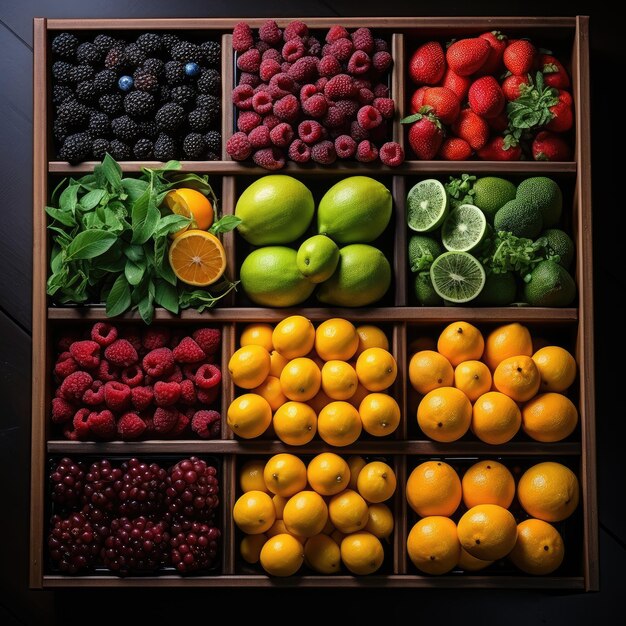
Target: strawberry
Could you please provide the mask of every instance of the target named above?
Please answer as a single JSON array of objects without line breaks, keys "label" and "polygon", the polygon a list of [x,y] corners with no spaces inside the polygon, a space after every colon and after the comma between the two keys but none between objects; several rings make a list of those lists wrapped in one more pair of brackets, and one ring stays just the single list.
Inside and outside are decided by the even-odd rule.
[{"label": "strawberry", "polygon": [[491,47],[485,39],[477,38],[461,39],[453,43],[447,50],[446,55],[446,59],[450,68],[457,74],[464,76],[470,75],[478,71],[484,64],[488,58]]},{"label": "strawberry", "polygon": [[557,104],[549,108],[549,109],[553,116],[546,126],[547,129],[556,132],[567,132],[573,125],[573,112],[571,104],[567,100],[572,98],[567,92],[561,92],[566,94],[567,98],[563,99],[559,94],[559,100]]},{"label": "strawberry", "polygon": [[475,113],[470,109],[466,109],[461,111],[455,123],[452,127],[453,133],[460,138],[465,140],[473,150],[480,150],[487,142],[489,137],[490,131],[489,127],[486,121]]},{"label": "strawberry", "polygon": [[414,122],[410,128],[408,138],[412,149],[419,160],[432,160],[436,155],[440,147],[443,140],[443,133],[440,122],[436,117],[431,114],[422,114],[418,113],[404,119],[402,123],[409,123]]},{"label": "strawberry", "polygon": [[477,151],[477,155],[481,160],[504,161],[512,161],[519,160],[521,156],[521,149],[519,145],[509,147],[507,150],[505,147],[505,139],[501,136],[496,136],[489,141],[483,148]]},{"label": "strawberry", "polygon": [[480,116],[487,118],[493,118],[500,114],[504,108],[505,102],[505,98],[501,88],[496,79],[491,76],[483,76],[472,83],[468,93],[468,98],[471,109]]},{"label": "strawberry", "polygon": [[424,94],[423,101],[423,105],[431,107],[434,114],[445,124],[452,124],[458,116],[460,111],[460,101],[456,94],[450,89],[443,87],[433,87],[427,89]]},{"label": "strawberry", "polygon": [[420,110],[423,105],[424,96],[429,87],[424,86],[417,89],[414,93],[411,99],[411,105],[410,109],[412,114],[416,113]]},{"label": "strawberry", "polygon": [[445,71],[445,56],[441,44],[435,41],[431,41],[424,44],[417,49],[412,56],[409,63],[409,74],[413,82],[418,85],[422,84],[433,85],[437,84],[442,78]]},{"label": "strawberry", "polygon": [[572,95],[567,91],[560,89],[559,88],[558,96],[559,100],[571,106],[574,104]]},{"label": "strawberry", "polygon": [[463,101],[467,94],[472,81],[469,77],[459,75],[449,68],[448,68],[440,85],[454,91],[460,100]]},{"label": "strawberry", "polygon": [[451,161],[463,161],[469,159],[472,154],[472,149],[466,141],[457,137],[450,137],[443,142],[439,151],[438,155],[441,159]]},{"label": "strawberry", "polygon": [[508,41],[507,37],[498,31],[489,31],[478,36],[487,41],[490,46],[489,54],[484,64],[480,69],[480,74],[485,75],[493,75],[500,74],[503,66],[502,59],[505,48],[506,49]]},{"label": "strawberry", "polygon": [[528,77],[524,76],[511,75],[504,79],[501,87],[507,101],[514,101],[521,96],[520,87],[523,84],[528,85],[529,81]]},{"label": "strawberry", "polygon": [[502,133],[508,128],[509,124],[509,119],[505,109],[497,116],[486,120],[490,128],[498,133]]},{"label": "strawberry", "polygon": [[541,131],[535,138],[532,145],[532,152],[534,160],[539,161],[567,161],[571,159],[571,154],[569,146],[560,136],[548,131]]},{"label": "strawberry", "polygon": [[538,69],[544,73],[544,83],[549,86],[559,89],[567,89],[570,85],[570,80],[566,70],[559,60],[553,56],[545,54],[541,54],[538,59]]},{"label": "strawberry", "polygon": [[516,75],[525,75],[530,72],[533,67],[536,51],[534,46],[527,40],[520,39],[509,43],[503,54],[503,58],[504,64],[507,70]]}]

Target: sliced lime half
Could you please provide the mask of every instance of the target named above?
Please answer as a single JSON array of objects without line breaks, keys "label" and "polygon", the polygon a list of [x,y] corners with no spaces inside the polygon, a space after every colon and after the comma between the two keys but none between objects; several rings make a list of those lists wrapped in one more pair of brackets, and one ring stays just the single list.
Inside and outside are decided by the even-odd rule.
[{"label": "sliced lime half", "polygon": [[478,296],[484,287],[486,279],[485,271],[479,261],[471,255],[465,252],[447,252],[436,258],[430,269],[430,273],[434,289],[439,296],[452,303],[459,304],[469,302]]},{"label": "sliced lime half", "polygon": [[448,208],[448,198],[443,184],[435,179],[426,179],[415,184],[408,193],[406,209],[408,227],[417,232],[430,232],[441,226],[447,214]]},{"label": "sliced lime half", "polygon": [[459,251],[468,252],[472,250],[481,243],[485,235],[487,224],[484,213],[476,206],[469,204],[464,204],[451,211],[445,220],[442,227],[442,242],[445,248],[450,251]]}]

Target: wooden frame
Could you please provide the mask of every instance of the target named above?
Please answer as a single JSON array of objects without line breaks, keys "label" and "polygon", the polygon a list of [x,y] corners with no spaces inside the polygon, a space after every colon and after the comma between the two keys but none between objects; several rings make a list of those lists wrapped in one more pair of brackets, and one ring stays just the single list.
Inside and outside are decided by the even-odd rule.
[{"label": "wooden frame", "polygon": [[[233,439],[224,424],[219,441],[194,440],[96,443],[51,439],[47,428],[50,391],[50,329],[65,323],[80,324],[105,319],[103,307],[50,307],[45,292],[48,264],[45,207],[50,177],[91,171],[94,162],[73,166],[49,159],[49,142],[47,53],[49,36],[61,30],[206,29],[222,34],[223,50],[222,126],[225,138],[233,124],[233,109],[228,105],[234,72],[229,33],[237,19],[35,19],[34,42],[33,349],[30,580],[31,588],[148,586],[325,587],[523,588],[597,590],[599,582],[598,562],[593,363],[594,359],[590,162],[588,17],[538,18],[439,17],[435,18],[341,18],[346,27],[369,25],[390,35],[395,62],[391,85],[401,111],[394,123],[394,139],[404,142],[403,132],[398,122],[406,99],[404,68],[407,39],[499,29],[544,34],[559,32],[572,43],[573,92],[576,108],[576,146],[574,162],[473,162],[409,161],[394,171],[379,165],[349,163],[323,167],[300,167],[290,162],[285,171],[315,178],[360,173],[390,177],[396,208],[394,270],[396,289],[393,306],[364,309],[332,309],[333,316],[384,323],[392,330],[392,347],[401,372],[406,372],[408,328],[431,329],[461,318],[480,325],[511,321],[547,324],[549,329],[566,329],[574,338],[579,369],[579,406],[581,427],[579,438],[556,444],[516,441],[498,447],[467,440],[449,444],[409,439],[406,380],[395,389],[405,417],[395,436],[379,441],[361,440],[341,452],[387,455],[396,466],[399,486],[393,502],[397,524],[392,547],[392,574],[356,578],[349,576],[301,576],[278,580],[258,574],[242,574],[237,567],[235,531],[230,513],[236,495],[236,460],[251,455],[267,456],[290,448],[279,442],[266,440],[245,442]],[[574,188],[573,225],[577,251],[576,279],[579,292],[579,306],[565,309],[527,308],[421,308],[408,306],[407,287],[406,231],[403,218],[406,176],[430,174],[445,176],[466,171],[510,175],[542,173],[568,179]],[[171,575],[143,577],[88,576],[76,577],[48,574],[44,566],[47,457],[66,454],[163,455],[213,454],[222,457],[223,539],[221,575],[183,578]],[[582,497],[580,545],[581,566],[577,575],[542,577],[497,574],[432,577],[417,576],[406,556],[405,543],[408,532],[408,512],[403,487],[410,464],[417,457],[469,457],[485,455],[533,459],[559,457],[579,465]],[[250,321],[278,321],[290,311],[236,306],[234,297],[225,306],[203,314],[187,310],[177,317],[158,309],[154,319],[167,324],[215,323],[223,327],[223,363],[234,348],[237,324]],[[222,177],[222,206],[225,213],[233,213],[237,191],[237,176],[259,176],[265,170],[229,160],[224,150],[220,162],[183,162],[183,169]],[[235,267],[237,236],[231,233],[224,239],[230,268]],[[295,451],[305,455],[331,449],[318,439]],[[316,322],[329,316],[329,308],[297,309]],[[226,409],[235,392],[225,370],[222,409]],[[304,18],[310,27],[321,28],[334,24],[337,18]],[[137,172],[141,166],[159,163],[122,162],[124,172]],[[248,20],[253,27],[263,23],[261,18]],[[124,315],[123,320],[137,320],[136,315]]]}]

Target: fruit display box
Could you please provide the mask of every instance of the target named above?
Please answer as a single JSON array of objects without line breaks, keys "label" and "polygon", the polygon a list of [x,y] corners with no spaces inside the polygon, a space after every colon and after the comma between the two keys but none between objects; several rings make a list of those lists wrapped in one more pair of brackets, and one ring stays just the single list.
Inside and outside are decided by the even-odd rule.
[{"label": "fruit display box", "polygon": [[[393,274],[392,288],[378,306],[367,308],[325,308],[306,302],[302,308],[288,310],[253,307],[242,293],[229,294],[220,306],[201,313],[189,309],[175,315],[157,307],[154,321],[178,329],[209,325],[222,330],[221,362],[224,367],[235,349],[242,325],[248,322],[277,322],[295,311],[317,323],[329,317],[341,317],[356,323],[379,323],[389,337],[390,348],[399,366],[393,392],[403,415],[395,435],[381,440],[363,438],[339,452],[386,458],[397,474],[398,486],[391,505],[397,523],[380,572],[370,576],[321,576],[308,573],[283,579],[271,578],[242,564],[238,554],[238,534],[231,513],[238,495],[237,470],[246,459],[295,450],[277,440],[243,441],[235,438],[223,419],[221,438],[125,442],[86,442],[62,440],[49,426],[49,409],[54,390],[50,373],[54,355],[54,337],[67,328],[84,328],[107,319],[103,305],[52,306],[46,294],[50,244],[44,207],[60,179],[93,171],[95,161],[72,165],[55,159],[52,125],[50,42],[58,32],[113,32],[167,31],[206,32],[222,43],[221,131],[223,136],[221,161],[182,161],[183,171],[209,174],[224,215],[233,214],[239,194],[266,170],[228,158],[224,141],[236,130],[236,115],[230,98],[237,71],[231,32],[238,19],[36,19],[34,25],[34,180],[32,420],[30,582],[32,588],[108,586],[367,587],[521,588],[597,590],[599,583],[596,486],[592,252],[591,221],[588,17],[343,18],[344,27],[372,27],[388,41],[394,61],[389,88],[398,108],[392,122],[392,139],[404,146],[407,138],[399,120],[407,114],[407,62],[417,43],[433,38],[443,41],[497,29],[518,36],[530,36],[560,52],[571,74],[575,113],[575,158],[569,162],[423,161],[407,159],[399,168],[388,168],[379,163],[337,162],[329,166],[289,163],[283,171],[307,182],[317,199],[344,175],[363,174],[379,179],[393,192],[393,216],[379,243],[390,262]],[[577,305],[567,308],[503,307],[417,307],[409,283],[405,205],[406,191],[424,175],[442,180],[466,171],[517,178],[537,174],[555,177],[564,190],[565,219],[576,245],[575,278],[578,289]],[[183,578],[169,571],[161,575],[117,577],[100,570],[88,576],[64,576],[51,569],[45,552],[50,509],[48,478],[51,458],[140,457],[150,458],[198,456],[218,458],[220,468],[222,544],[215,572]],[[488,331],[497,323],[519,322],[537,329],[574,353],[579,369],[575,388],[581,425],[564,442],[545,444],[520,437],[505,445],[491,446],[469,436],[448,445],[425,439],[415,424],[416,399],[408,383],[409,343],[418,336],[436,337],[447,323],[462,319]],[[579,475],[582,505],[562,529],[568,548],[566,560],[556,575],[531,577],[506,567],[480,574],[454,572],[440,577],[420,575],[407,556],[406,540],[415,518],[404,497],[405,480],[416,465],[428,459],[444,460],[464,468],[473,460],[492,458],[509,461],[522,468],[541,460],[558,459]],[[233,232],[222,236],[232,280],[250,246]],[[235,396],[235,387],[223,366],[222,416]],[[308,457],[332,448],[316,439],[294,451]],[[123,173],[139,172],[142,167],[159,167],[157,161],[120,161]],[[325,29],[337,22],[336,18],[305,19],[310,29]],[[142,323],[136,314],[125,314],[119,321],[120,326]],[[264,20],[251,18],[249,25],[257,28]]]}]

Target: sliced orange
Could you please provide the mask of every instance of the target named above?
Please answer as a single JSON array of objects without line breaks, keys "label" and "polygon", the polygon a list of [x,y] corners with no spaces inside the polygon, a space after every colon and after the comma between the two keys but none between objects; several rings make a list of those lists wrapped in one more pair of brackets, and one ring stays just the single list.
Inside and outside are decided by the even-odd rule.
[{"label": "sliced orange", "polygon": [[220,279],[226,269],[226,257],[224,248],[218,238],[205,231],[194,229],[185,232],[173,240],[169,250],[169,262],[178,279],[190,285],[202,287],[213,284]]},{"label": "sliced orange", "polygon": [[[209,199],[197,190],[189,188],[180,188],[170,191],[165,198],[165,204],[174,214],[181,215],[193,219],[192,223],[181,231],[185,232],[189,229],[195,229],[206,230],[212,225],[214,218],[214,212],[213,207]],[[180,231],[174,235],[179,236],[182,232]]]}]

